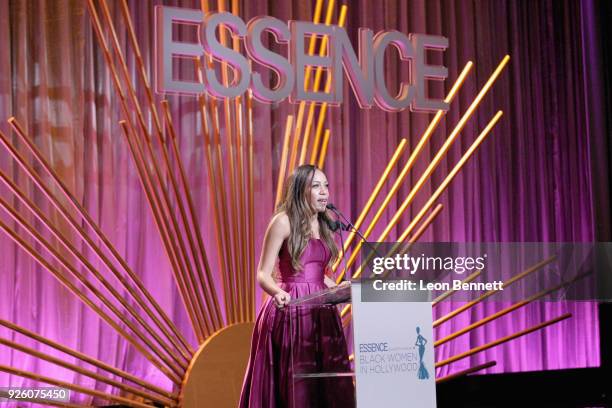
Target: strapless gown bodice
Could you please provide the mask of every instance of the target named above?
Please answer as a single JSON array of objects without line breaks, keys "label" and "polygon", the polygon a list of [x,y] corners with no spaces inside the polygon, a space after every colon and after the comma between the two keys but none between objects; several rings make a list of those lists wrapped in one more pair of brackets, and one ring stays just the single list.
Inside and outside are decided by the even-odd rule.
[{"label": "strapless gown bodice", "polygon": [[286,241],[282,245],[279,256],[280,283],[301,283],[324,284],[324,275],[326,266],[331,256],[331,252],[322,239],[310,239],[300,259],[303,267],[299,270],[295,270],[292,265],[291,258],[287,248]]}]

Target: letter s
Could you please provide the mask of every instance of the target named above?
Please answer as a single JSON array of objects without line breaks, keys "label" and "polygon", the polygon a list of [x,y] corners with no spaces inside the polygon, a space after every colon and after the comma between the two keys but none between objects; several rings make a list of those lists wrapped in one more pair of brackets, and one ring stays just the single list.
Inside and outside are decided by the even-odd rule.
[{"label": "letter s", "polygon": [[248,88],[250,77],[249,73],[250,69],[248,61],[242,54],[229,48],[224,47],[218,40],[216,34],[216,30],[219,25],[223,25],[227,26],[240,37],[246,36],[247,30],[245,23],[239,17],[227,12],[213,13],[206,15],[204,22],[203,38],[201,40],[206,53],[216,60],[227,62],[235,71],[235,76],[239,79],[234,81],[235,85],[227,87],[220,83],[216,75],[214,67],[206,67],[205,72],[209,92],[215,96],[221,98],[232,98],[243,94]]},{"label": "letter s", "polygon": [[273,17],[265,16],[253,18],[248,24],[247,27],[248,34],[245,42],[245,47],[250,57],[258,63],[275,71],[278,76],[278,83],[275,89],[268,89],[263,83],[260,72],[253,72],[251,80],[252,84],[253,96],[259,101],[269,103],[278,102],[289,96],[293,88],[295,80],[295,74],[289,61],[281,56],[265,48],[262,43],[261,36],[264,31],[271,31],[278,43],[288,43],[290,39],[290,32],[288,26],[278,19]]}]

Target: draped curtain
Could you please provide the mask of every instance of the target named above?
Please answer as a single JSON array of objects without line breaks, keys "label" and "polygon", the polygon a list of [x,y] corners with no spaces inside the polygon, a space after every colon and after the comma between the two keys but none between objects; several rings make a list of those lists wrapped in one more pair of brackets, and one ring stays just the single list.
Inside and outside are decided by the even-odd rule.
[{"label": "draped curtain", "polygon": [[[470,59],[476,66],[372,236],[378,236],[501,59],[508,53],[512,60],[389,238],[399,235],[498,109],[504,112],[501,122],[439,200],[445,208],[421,239],[425,241],[593,241],[608,216],[607,198],[600,195],[602,178],[597,169],[607,168],[605,123],[601,77],[596,1],[377,1],[360,0],[348,2],[347,29],[355,45],[358,27],[448,36],[449,50],[432,58],[450,69],[445,88],[431,86],[431,95],[442,97]],[[83,0],[13,0],[0,2],[0,130],[9,134],[6,118],[17,117],[57,171],[189,340],[194,341],[133,163],[117,122],[122,118],[118,99]],[[167,379],[19,248],[4,234],[0,234],[0,317],[117,366],[157,384],[168,385]],[[438,358],[445,358],[571,310],[574,318],[438,370],[440,376],[494,359],[498,364],[486,372],[522,371],[599,365],[597,305],[592,303],[532,304],[437,349]],[[409,153],[416,145],[433,116],[414,112],[387,113],[376,108],[360,110],[345,80],[343,105],[330,109],[327,121],[331,136],[326,166],[333,202],[355,220],[400,140],[407,138]],[[274,105],[255,104],[255,230],[261,238],[272,211],[286,116],[297,111],[296,105],[285,102]],[[168,95],[183,157],[212,265],[217,265],[210,199],[216,188],[207,185],[206,166],[196,101],[192,97]],[[129,3],[149,76],[153,78],[153,6],[159,4],[199,8],[199,1],[133,1]],[[241,1],[242,19],[269,14],[283,20],[312,20],[314,1]],[[103,389],[107,386],[1,346],[0,363]],[[4,151],[0,149],[0,168],[47,210],[44,199]],[[453,319],[436,332],[438,338],[497,310],[495,305],[484,304]],[[408,76],[408,66],[389,54],[387,61],[387,84],[392,91]],[[0,373],[0,384],[27,385],[22,379]],[[25,338],[0,328],[0,336],[29,344]],[[116,0],[108,0],[117,24],[122,21]],[[436,316],[448,312],[453,305],[447,302],[435,309]],[[120,43],[127,47],[127,30],[119,24]],[[14,203],[8,190],[0,185],[0,196]],[[387,192],[399,171],[395,169],[381,195]],[[130,58],[127,66],[136,79],[136,63]],[[262,245],[259,239],[255,245],[258,255]],[[58,227],[66,228],[55,214]],[[11,223],[3,212],[2,221]]]}]

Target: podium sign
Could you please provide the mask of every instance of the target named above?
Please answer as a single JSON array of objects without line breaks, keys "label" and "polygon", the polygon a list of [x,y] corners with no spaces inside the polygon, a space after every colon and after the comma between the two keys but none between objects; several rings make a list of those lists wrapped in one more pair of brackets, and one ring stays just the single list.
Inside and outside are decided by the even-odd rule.
[{"label": "podium sign", "polygon": [[353,323],[357,408],[386,408],[403,407],[436,408],[436,401],[432,314],[431,302],[361,302],[361,285],[355,281],[352,285],[352,317]]}]

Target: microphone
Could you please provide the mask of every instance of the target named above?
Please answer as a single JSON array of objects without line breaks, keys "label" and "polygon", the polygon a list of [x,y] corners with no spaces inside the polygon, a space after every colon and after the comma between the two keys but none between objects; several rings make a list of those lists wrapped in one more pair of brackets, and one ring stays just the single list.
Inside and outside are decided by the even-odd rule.
[{"label": "microphone", "polygon": [[356,227],[344,215],[333,203],[328,203],[325,207],[335,213],[338,218],[341,218],[347,223],[345,224],[338,220],[336,222],[341,226],[342,226],[344,231],[353,231],[357,235],[358,235],[368,248],[369,248],[380,257],[381,257],[377,250],[373,247]]},{"label": "microphone", "polygon": [[355,227],[337,208],[333,203],[327,203],[326,208],[332,211],[339,218],[344,219],[345,223],[339,220],[336,220],[337,229],[341,229],[344,231],[350,231],[352,230],[358,234],[361,238],[365,240],[365,239],[361,234]]}]

